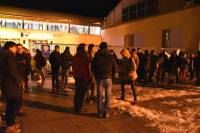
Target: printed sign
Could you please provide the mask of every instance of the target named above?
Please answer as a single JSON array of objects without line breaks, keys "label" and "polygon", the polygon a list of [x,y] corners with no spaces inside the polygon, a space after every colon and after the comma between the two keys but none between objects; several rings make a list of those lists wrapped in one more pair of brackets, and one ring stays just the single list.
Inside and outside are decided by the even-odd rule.
[{"label": "printed sign", "polygon": [[47,44],[43,45],[42,46],[42,52],[44,57],[49,57],[50,55],[50,45],[45,45]]}]

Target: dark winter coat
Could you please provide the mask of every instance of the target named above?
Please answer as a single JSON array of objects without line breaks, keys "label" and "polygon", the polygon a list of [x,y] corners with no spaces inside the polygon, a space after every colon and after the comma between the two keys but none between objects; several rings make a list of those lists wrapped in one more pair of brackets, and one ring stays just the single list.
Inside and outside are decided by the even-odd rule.
[{"label": "dark winter coat", "polygon": [[50,54],[49,61],[51,65],[51,69],[54,70],[59,70],[59,69],[61,65],[61,56],[59,52],[54,51]]},{"label": "dark winter coat", "polygon": [[144,68],[145,72],[149,72],[150,70],[150,65],[151,61],[150,63],[151,59],[150,61],[150,55],[149,54],[145,54],[144,57],[144,61],[143,59],[144,64]]},{"label": "dark winter coat", "polygon": [[5,68],[4,57],[5,59],[5,52],[0,46],[0,81],[3,77],[3,74],[2,74]]},{"label": "dark winter coat", "polygon": [[105,49],[102,49],[98,50],[92,61],[92,71],[96,79],[112,79],[113,72],[114,73],[115,73],[117,68],[115,59],[113,57],[109,50]]},{"label": "dark winter coat", "polygon": [[36,70],[37,69],[41,69],[46,65],[46,61],[42,54],[40,56],[39,54],[34,57],[35,63]]},{"label": "dark winter coat", "polygon": [[181,56],[180,59],[180,69],[186,69],[186,68],[188,64],[187,59],[185,57]]},{"label": "dark winter coat", "polygon": [[150,58],[150,74],[153,75],[156,69],[156,65],[158,60],[158,56],[156,55],[151,55]]},{"label": "dark winter coat", "polygon": [[178,60],[177,55],[172,55],[169,59],[169,63],[170,73],[175,74],[177,70],[178,64]]},{"label": "dark winter coat", "polygon": [[25,78],[30,74],[31,70],[31,62],[29,58],[26,54],[21,54],[16,56],[17,64],[19,70],[21,75],[21,77]]},{"label": "dark winter coat", "polygon": [[69,69],[72,61],[72,56],[70,52],[65,52],[61,54],[61,65],[62,69]]},{"label": "dark winter coat", "polygon": [[6,51],[4,60],[5,66],[2,75],[3,75],[2,82],[2,93],[3,97],[8,98],[17,98],[22,97],[23,91],[20,85],[22,83],[23,79],[21,76],[20,72],[17,66],[16,58],[15,54],[10,51]]},{"label": "dark winter coat", "polygon": [[88,53],[84,52],[86,53],[77,52],[79,53],[76,53],[74,57],[72,59],[72,66],[73,74],[75,78],[75,79],[79,79],[83,80],[88,81],[91,79],[91,72],[90,63],[88,55]]}]

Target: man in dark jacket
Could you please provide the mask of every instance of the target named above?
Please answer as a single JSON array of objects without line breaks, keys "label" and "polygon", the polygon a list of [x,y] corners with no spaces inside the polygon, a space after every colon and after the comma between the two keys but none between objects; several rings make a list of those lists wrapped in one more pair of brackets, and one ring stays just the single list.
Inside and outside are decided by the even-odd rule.
[{"label": "man in dark jacket", "polygon": [[[116,64],[115,60],[108,49],[107,48],[107,44],[106,42],[102,42],[100,45],[100,48],[96,54],[92,62],[92,70],[96,80],[97,86],[97,107],[99,116],[102,118],[102,117],[107,118],[109,115],[110,104],[110,100],[112,85],[112,73],[115,72],[116,72]],[[103,92],[105,88],[105,101],[103,104]]]},{"label": "man in dark jacket", "polygon": [[52,75],[52,91],[54,92],[58,92],[60,88],[59,75],[59,74],[61,63],[60,49],[59,46],[55,46],[55,50],[50,54],[49,61],[51,65]]},{"label": "man in dark jacket", "polygon": [[72,56],[70,52],[70,48],[68,47],[66,47],[65,50],[61,55],[61,68],[62,78],[61,85],[61,89],[65,89],[67,84],[67,81],[68,77],[71,64],[72,58]]},{"label": "man in dark jacket", "polygon": [[3,71],[2,76],[3,74],[2,83],[2,94],[3,96],[6,100],[6,123],[8,127],[7,126],[6,132],[18,132],[19,130],[16,125],[15,121],[20,109],[22,103],[22,99],[24,83],[16,63],[16,56],[17,48],[15,43],[10,41],[8,42],[6,42],[4,46],[5,54]]}]

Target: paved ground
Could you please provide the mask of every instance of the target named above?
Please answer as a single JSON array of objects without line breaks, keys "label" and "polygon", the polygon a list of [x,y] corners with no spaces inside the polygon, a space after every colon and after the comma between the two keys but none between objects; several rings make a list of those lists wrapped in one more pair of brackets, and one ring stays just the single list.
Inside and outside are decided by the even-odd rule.
[{"label": "paved ground", "polygon": [[[79,115],[73,114],[73,91],[69,91],[67,95],[59,94],[51,94],[49,89],[41,90],[38,88],[34,87],[34,91],[30,93],[24,95],[24,101],[23,112],[26,112],[27,116],[18,118],[18,121],[21,125],[22,133],[68,133],[66,132],[73,133],[94,133],[92,132],[99,133],[134,133],[155,133],[159,131],[155,128],[147,127],[143,126],[146,125],[147,121],[137,118],[133,118],[126,114],[121,114],[111,110],[110,118],[106,119],[98,119],[96,112],[96,104],[94,103],[92,104],[86,103],[85,108],[85,112]],[[50,88],[50,81],[48,80],[45,85],[45,88]],[[2,126],[0,133],[5,128]],[[1,110],[3,110],[3,106],[1,106]],[[37,84],[30,84],[34,86]],[[3,123],[0,124],[3,125]]]},{"label": "paved ground", "polygon": [[[48,79],[44,87],[49,89],[41,90],[36,87],[34,87],[35,91],[24,95],[24,99],[25,99],[24,103],[23,112],[26,112],[27,116],[18,118],[18,121],[21,125],[22,133],[68,133],[66,132],[73,133],[94,133],[92,132],[99,133],[155,133],[160,131],[156,128],[146,126],[150,122],[145,119],[134,117],[129,116],[131,115],[125,114],[121,114],[113,109],[111,111],[111,116],[107,119],[99,119],[96,114],[96,103],[92,104],[86,103],[85,108],[85,112],[79,115],[73,114],[73,91],[71,91],[66,95],[57,94],[54,95],[50,93],[51,84]],[[183,89],[185,85],[179,85],[177,88],[181,89],[181,86]],[[188,87],[195,87],[192,85],[188,85]],[[34,86],[37,84],[32,84],[30,86]]]}]

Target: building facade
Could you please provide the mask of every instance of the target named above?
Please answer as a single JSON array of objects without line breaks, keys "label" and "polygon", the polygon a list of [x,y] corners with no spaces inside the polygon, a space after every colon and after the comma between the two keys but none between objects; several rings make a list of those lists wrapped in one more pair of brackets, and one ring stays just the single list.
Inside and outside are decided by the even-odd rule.
[{"label": "building facade", "polygon": [[200,11],[199,0],[145,0],[122,0],[104,19],[102,34],[102,39],[107,42],[114,47],[138,47],[148,49],[157,49],[164,48],[173,49],[178,48],[192,50],[196,50],[200,48]]},{"label": "building facade", "polygon": [[101,19],[83,17],[81,16],[76,16],[69,14],[62,14],[51,12],[44,12],[10,7],[0,6],[0,44],[3,45],[7,40],[11,40],[22,44],[33,52],[38,48],[41,49],[43,45],[49,45],[51,50],[53,50],[54,45],[60,45],[62,52],[66,46],[71,46],[71,52],[74,54],[76,50],[77,44],[84,43],[88,44],[92,43],[94,44],[98,44],[102,41],[101,36]]}]

